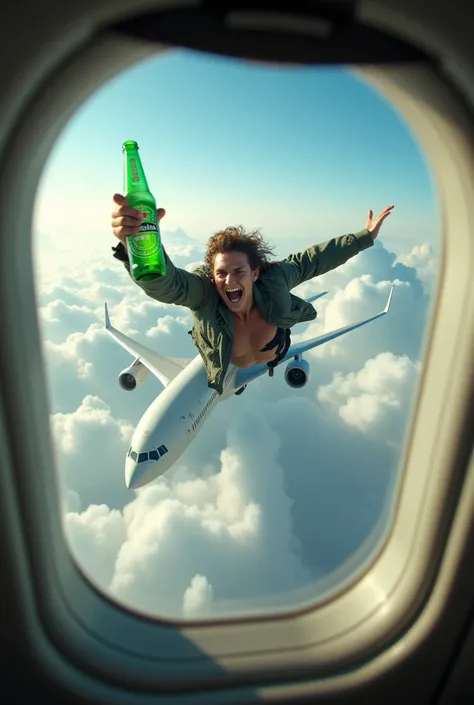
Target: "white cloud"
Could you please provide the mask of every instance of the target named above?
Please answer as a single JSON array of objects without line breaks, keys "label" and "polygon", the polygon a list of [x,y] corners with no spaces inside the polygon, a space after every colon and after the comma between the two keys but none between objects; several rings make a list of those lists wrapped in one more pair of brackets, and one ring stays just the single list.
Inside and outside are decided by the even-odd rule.
[{"label": "white cloud", "polygon": [[110,506],[122,506],[130,497],[124,485],[124,459],[133,431],[133,426],[127,421],[116,421],[111,415],[109,406],[99,398],[88,395],[75,412],[51,414],[51,422],[59,469],[67,489],[72,490],[78,495],[82,506],[107,502]]},{"label": "white cloud", "polygon": [[118,510],[111,510],[107,505],[90,505],[83,513],[68,512],[64,519],[66,533],[73,556],[77,557],[79,565],[86,568],[100,586],[107,586],[113,575],[117,553],[126,538],[125,531],[125,526],[122,515]]},{"label": "white cloud", "polygon": [[[52,302],[60,301],[63,305],[70,306],[74,305],[79,306],[84,306],[84,292],[79,290],[79,286],[76,280],[65,282],[63,277],[57,283],[37,286],[36,294],[40,304],[46,305]],[[73,283],[72,287],[67,285]]]},{"label": "white cloud", "polygon": [[407,412],[420,369],[420,363],[414,363],[406,356],[397,357],[392,352],[384,352],[367,361],[361,370],[347,374],[335,373],[332,382],[319,388],[317,394],[318,401],[336,406],[340,417],[344,422],[365,432],[377,433],[379,440],[382,438],[393,444],[399,443]]},{"label": "white cloud", "polygon": [[325,274],[302,285],[302,290],[312,293],[315,286],[318,291],[326,290],[330,292],[329,296],[333,296],[336,291],[352,280],[364,276],[370,276],[375,282],[400,280],[407,283],[413,288],[416,295],[421,295],[423,291],[423,285],[415,268],[398,261],[394,253],[385,248],[382,241],[376,240],[374,246],[362,252],[358,255],[350,259],[343,265]]},{"label": "white cloud", "polygon": [[434,284],[434,278],[437,272],[437,267],[438,263],[435,254],[433,246],[426,242],[419,245],[415,245],[411,251],[407,254],[401,254],[397,257],[399,262],[409,267],[416,269],[418,275],[423,282],[424,286],[431,290]]},{"label": "white cloud", "polygon": [[193,577],[189,586],[186,590],[183,597],[183,608],[182,612],[184,617],[203,617],[211,614],[212,610],[213,588],[208,582],[206,577],[198,574]]},{"label": "white cloud", "polygon": [[192,321],[190,316],[182,316],[164,315],[159,318],[156,326],[154,326],[147,331],[146,335],[151,338],[163,335],[164,334],[169,336],[181,334],[187,334],[189,329],[192,327]]},{"label": "white cloud", "polygon": [[315,302],[318,313],[318,318],[305,329],[292,337],[295,341],[317,336],[371,316],[381,311],[386,306],[391,284],[395,286],[390,310],[388,315],[310,352],[308,357],[316,359],[319,366],[326,357],[338,358],[331,363],[343,366],[346,370],[351,369],[384,350],[389,349],[398,355],[407,353],[413,360],[420,356],[427,311],[428,299],[423,293],[419,293],[419,281],[415,287],[410,280],[390,279],[376,277],[371,274],[362,274],[345,282],[341,281],[337,290],[320,300]]},{"label": "white cloud", "polygon": [[65,334],[72,334],[85,331],[91,325],[95,322],[96,316],[93,310],[87,305],[67,304],[59,299],[51,301],[44,306],[39,308],[39,314],[42,324],[42,329],[43,337],[50,342],[55,342],[60,343]]},{"label": "white cloud", "polygon": [[190,263],[186,264],[184,268],[189,272],[193,272],[204,264],[203,260],[197,260],[199,261],[194,261]]},{"label": "white cloud", "polygon": [[80,377],[90,377],[93,369],[93,363],[84,356],[83,352],[85,347],[85,343],[92,345],[97,345],[97,339],[104,335],[99,324],[95,323],[90,326],[85,333],[76,332],[69,335],[65,341],[61,343],[54,343],[47,339],[44,345],[46,353],[50,355],[50,359],[55,355],[56,357],[69,362],[75,367],[76,374]]}]

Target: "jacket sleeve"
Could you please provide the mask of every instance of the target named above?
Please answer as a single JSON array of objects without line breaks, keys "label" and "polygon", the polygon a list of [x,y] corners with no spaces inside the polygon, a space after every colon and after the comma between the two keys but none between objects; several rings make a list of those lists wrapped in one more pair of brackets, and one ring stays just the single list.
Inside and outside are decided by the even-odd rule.
[{"label": "jacket sleeve", "polygon": [[300,253],[291,255],[278,264],[290,290],[294,288],[303,282],[330,271],[343,264],[361,251],[373,246],[374,242],[369,230],[365,229],[355,234],[350,234],[335,238],[321,244],[315,245]]},{"label": "jacket sleeve", "polygon": [[[151,280],[143,281],[136,281],[132,279],[148,296],[161,302],[179,305],[195,310],[202,306],[210,292],[208,290],[212,285],[207,278],[174,266],[163,247],[167,270],[165,275]],[[130,266],[127,253],[121,242],[114,250],[114,257],[123,262],[130,276]]]}]

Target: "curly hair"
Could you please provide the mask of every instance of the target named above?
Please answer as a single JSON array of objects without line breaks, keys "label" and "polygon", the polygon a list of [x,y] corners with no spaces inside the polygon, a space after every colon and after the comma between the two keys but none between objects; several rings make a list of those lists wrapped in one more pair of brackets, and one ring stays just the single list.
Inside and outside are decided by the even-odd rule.
[{"label": "curly hair", "polygon": [[213,273],[214,261],[216,255],[233,251],[241,252],[247,255],[250,267],[253,270],[259,267],[263,272],[270,264],[268,257],[273,254],[273,250],[261,235],[258,229],[247,233],[243,226],[229,226],[225,230],[217,232],[209,238],[206,249],[205,260],[205,266],[209,273]]}]

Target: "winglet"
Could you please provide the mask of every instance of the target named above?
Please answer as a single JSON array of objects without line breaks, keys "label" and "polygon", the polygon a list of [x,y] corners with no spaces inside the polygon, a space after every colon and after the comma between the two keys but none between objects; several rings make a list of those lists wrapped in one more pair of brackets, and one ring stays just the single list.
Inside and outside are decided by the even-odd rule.
[{"label": "winglet", "polygon": [[392,284],[391,286],[389,295],[388,300],[386,306],[384,310],[384,313],[388,313],[391,304],[392,294],[393,296],[394,285]]},{"label": "winglet", "polygon": [[111,327],[111,322],[109,317],[107,303],[105,303],[105,327],[106,329],[110,329],[112,326]]},{"label": "winglet", "polygon": [[324,291],[310,297],[304,300],[308,303],[310,303],[322,297],[328,293],[327,291]]}]

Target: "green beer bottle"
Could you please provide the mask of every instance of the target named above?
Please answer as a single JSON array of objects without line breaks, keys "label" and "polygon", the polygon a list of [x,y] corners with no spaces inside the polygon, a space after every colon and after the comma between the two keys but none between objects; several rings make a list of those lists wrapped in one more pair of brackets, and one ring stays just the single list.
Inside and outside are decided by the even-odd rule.
[{"label": "green beer bottle", "polygon": [[146,178],[138,151],[138,144],[134,141],[127,141],[123,143],[124,163],[124,193],[129,206],[137,209],[146,214],[139,228],[139,234],[126,237],[131,275],[137,281],[146,281],[166,274],[166,265],[162,246],[155,199],[149,190]]}]

